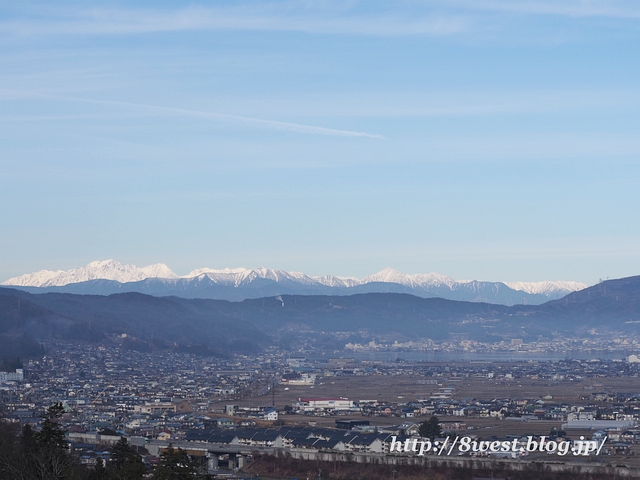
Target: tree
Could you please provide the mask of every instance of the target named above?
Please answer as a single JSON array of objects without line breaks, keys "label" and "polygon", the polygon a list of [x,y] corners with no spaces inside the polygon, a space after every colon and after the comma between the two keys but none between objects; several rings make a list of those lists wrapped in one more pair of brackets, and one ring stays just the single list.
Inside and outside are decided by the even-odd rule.
[{"label": "tree", "polygon": [[20,448],[25,454],[30,454],[36,451],[37,447],[36,434],[33,430],[30,424],[25,424],[22,430],[22,434],[20,438]]},{"label": "tree", "polygon": [[12,372],[18,369],[22,369],[23,365],[19,358],[13,358],[5,357],[0,364],[0,371],[7,372]]},{"label": "tree", "polygon": [[5,480],[13,478],[11,464],[15,462],[16,456],[19,450],[18,433],[19,431],[16,424],[6,423],[0,419],[0,479]]},{"label": "tree", "polygon": [[95,466],[90,472],[86,480],[111,480],[113,478],[105,467],[104,462],[100,457],[98,459]]},{"label": "tree", "polygon": [[146,472],[146,467],[142,460],[141,456],[134,450],[125,437],[121,437],[117,444],[112,447],[111,454],[110,470],[115,478],[119,480],[140,480]]},{"label": "tree", "polygon": [[419,434],[423,437],[428,439],[433,440],[441,434],[441,428],[439,423],[439,419],[435,416],[432,416],[429,420],[425,421],[420,425],[419,430]]},{"label": "tree", "polygon": [[[58,403],[51,408],[45,413],[42,431],[35,433],[28,424],[23,427],[21,437],[18,437],[15,427],[9,426],[14,430],[0,429],[0,473],[0,479],[21,480],[70,480],[80,478],[80,467],[74,463],[73,459],[67,450],[67,444],[65,440],[65,433],[55,420],[61,416],[62,408]],[[9,433],[5,437],[4,433]]]},{"label": "tree", "polygon": [[33,435],[36,443],[36,449],[32,452],[26,452],[25,460],[34,474],[34,478],[41,479],[64,479],[68,478],[73,474],[74,466],[71,456],[68,451],[68,444],[66,440],[65,431],[58,422],[64,412],[64,408],[61,403],[56,403],[47,409],[47,411],[43,416],[44,420],[42,424],[41,430]]},{"label": "tree", "polygon": [[44,419],[41,430],[34,436],[37,443],[57,449],[65,450],[69,447],[65,436],[65,432],[59,424],[57,420],[61,418],[64,412],[64,408],[61,403],[56,403],[49,408],[43,417]]},{"label": "tree", "polygon": [[170,443],[169,447],[162,452],[159,465],[155,468],[153,480],[190,480],[198,478],[197,469],[185,451],[179,448],[176,451]]}]

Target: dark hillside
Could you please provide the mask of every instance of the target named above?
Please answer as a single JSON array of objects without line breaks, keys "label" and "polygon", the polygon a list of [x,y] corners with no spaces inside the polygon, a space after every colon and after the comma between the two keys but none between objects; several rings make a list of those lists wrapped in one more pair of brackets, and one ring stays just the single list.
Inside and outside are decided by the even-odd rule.
[{"label": "dark hillside", "polygon": [[233,302],[221,300],[156,297],[139,293],[125,293],[106,296],[59,293],[33,294],[11,289],[0,289],[0,333],[15,335],[27,334],[32,338],[55,337],[80,340],[99,341],[106,336],[125,333],[143,343],[187,346],[199,345],[219,351],[256,350],[286,337],[313,338],[337,332],[352,334],[364,333],[391,340],[468,338],[483,341],[497,341],[519,336],[527,341],[560,333],[570,336],[582,335],[592,328],[622,332],[640,332],[640,276],[608,281],[539,306],[506,306],[486,303],[462,302],[437,298],[423,298],[403,293],[365,293],[348,296],[306,295],[286,295]]}]

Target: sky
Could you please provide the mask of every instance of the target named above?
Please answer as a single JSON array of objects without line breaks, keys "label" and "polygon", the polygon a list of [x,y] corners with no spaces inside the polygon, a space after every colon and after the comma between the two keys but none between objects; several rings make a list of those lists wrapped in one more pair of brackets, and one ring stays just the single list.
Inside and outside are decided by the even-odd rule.
[{"label": "sky", "polygon": [[0,6],[0,280],[42,269],[69,269],[107,257],[141,266],[162,262],[181,275],[200,267],[270,267],[316,275],[366,276],[389,266],[408,273],[438,272],[456,279],[511,281],[573,280],[593,284],[601,279],[640,275],[640,4],[636,1],[423,0],[407,1],[106,2],[90,1],[29,2],[5,0]]}]

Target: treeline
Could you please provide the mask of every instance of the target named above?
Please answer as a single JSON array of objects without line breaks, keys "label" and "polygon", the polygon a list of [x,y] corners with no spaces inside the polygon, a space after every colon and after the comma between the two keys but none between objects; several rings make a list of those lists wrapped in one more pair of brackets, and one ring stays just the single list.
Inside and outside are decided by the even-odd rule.
[{"label": "treeline", "polygon": [[[235,307],[228,313],[228,302],[209,302],[196,299],[190,300],[173,297],[159,298],[137,293],[125,293],[107,296],[94,295],[46,294],[33,295],[22,291],[0,287],[0,335],[11,334],[23,334],[38,339],[53,339],[77,342],[104,342],[113,337],[128,334],[123,343],[123,348],[140,351],[184,349],[189,353],[217,357],[235,353],[254,354],[273,343],[271,337],[260,330],[254,323],[244,320]],[[7,353],[0,344],[0,354],[13,357],[37,356],[26,351]]]},{"label": "treeline", "polygon": [[249,474],[270,477],[295,478],[316,478],[340,480],[469,480],[475,477],[480,478],[504,478],[524,480],[615,480],[616,476],[612,474],[598,474],[566,472],[554,472],[547,470],[543,464],[531,464],[529,469],[515,471],[510,469],[503,463],[495,462],[495,466],[488,468],[474,468],[439,466],[373,464],[350,462],[306,460],[295,459],[288,455],[280,456],[263,455],[256,457],[245,469]]},{"label": "treeline", "polygon": [[0,372],[13,372],[17,369],[23,369],[23,364],[19,358],[13,358],[5,357],[0,363]]},{"label": "treeline", "polygon": [[2,352],[2,358],[13,359],[21,357],[42,357],[45,353],[44,346],[26,335],[18,335],[20,336],[0,334],[0,352]]},{"label": "treeline", "polygon": [[43,419],[42,428],[36,432],[28,424],[21,429],[17,425],[0,421],[0,480],[138,480],[150,478],[156,480],[204,480],[212,478],[204,471],[207,466],[193,461],[183,450],[170,447],[163,452],[156,467],[150,470],[135,449],[122,437],[119,442],[110,449],[110,458],[106,463],[99,458],[95,466],[89,467],[81,464],[78,458],[69,452],[65,434],[58,421],[65,411],[60,403],[49,408]]}]

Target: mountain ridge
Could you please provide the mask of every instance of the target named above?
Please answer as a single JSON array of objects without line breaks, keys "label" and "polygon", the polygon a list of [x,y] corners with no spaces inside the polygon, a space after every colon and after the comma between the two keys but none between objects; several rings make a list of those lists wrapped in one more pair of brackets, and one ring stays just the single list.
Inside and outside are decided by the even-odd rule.
[{"label": "mountain ridge", "polygon": [[[18,289],[0,288],[0,336],[6,339],[27,335],[31,338],[59,338],[81,341],[103,341],[128,335],[150,346],[161,341],[166,345],[204,345],[216,351],[256,351],[265,346],[290,342],[326,340],[329,349],[340,349],[343,341],[361,342],[373,338],[404,341],[423,338],[439,341],[458,338],[487,342],[507,341],[511,338],[520,338],[527,342],[563,335],[570,338],[592,338],[594,328],[602,334],[640,335],[640,276],[608,281],[544,304],[508,306],[476,302],[465,302],[436,298],[424,298],[404,293],[362,293],[346,296],[318,295],[280,295],[234,302],[210,299],[187,299],[174,296],[158,297],[132,292],[106,296],[59,293],[32,294]],[[332,333],[340,333],[340,341],[325,336]]]},{"label": "mountain ridge", "polygon": [[265,268],[229,268],[221,269],[201,268],[193,270],[187,275],[179,276],[163,263],[140,268],[130,264],[124,265],[114,260],[92,262],[86,266],[66,271],[53,271],[45,270],[8,279],[1,285],[19,288],[35,293],[41,291],[108,295],[130,291],[158,295],[174,295],[186,298],[209,298],[239,301],[249,298],[281,294],[323,294],[348,295],[364,292],[393,292],[414,294],[424,298],[439,297],[454,300],[484,302],[508,305],[523,304],[541,304],[549,300],[560,298],[571,292],[586,288],[584,284],[569,281],[547,282],[486,282],[475,280],[456,281],[440,273],[409,274],[388,268],[362,279],[329,275],[321,276],[310,276],[304,273]]}]

